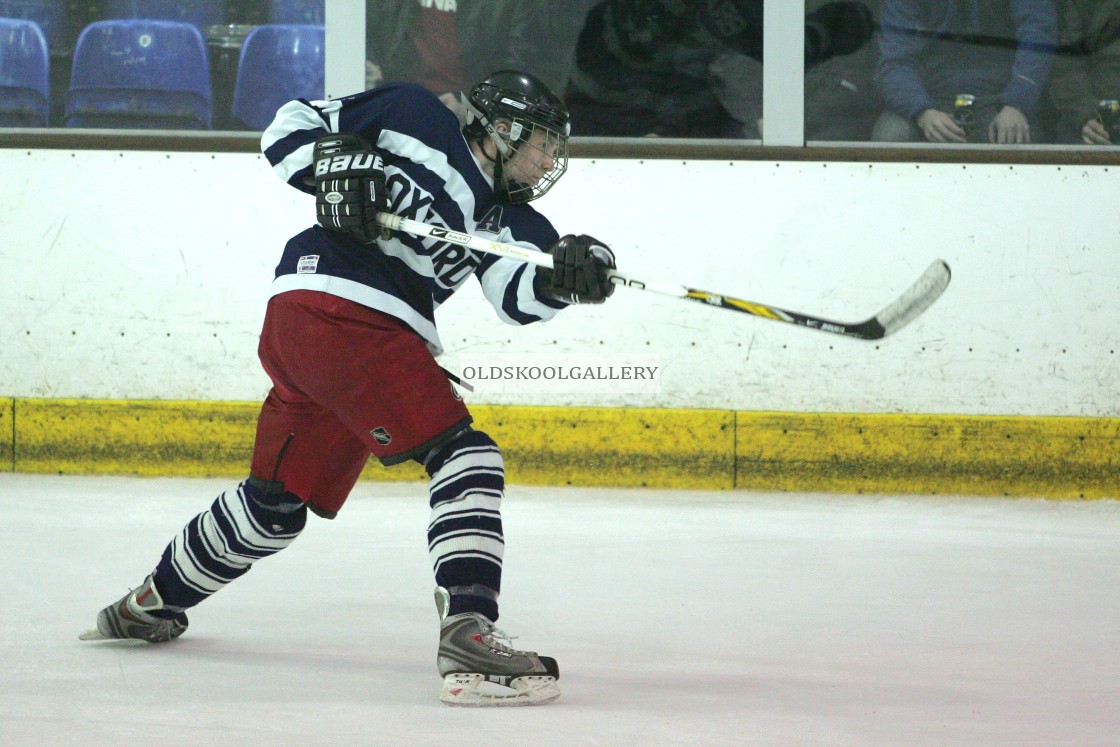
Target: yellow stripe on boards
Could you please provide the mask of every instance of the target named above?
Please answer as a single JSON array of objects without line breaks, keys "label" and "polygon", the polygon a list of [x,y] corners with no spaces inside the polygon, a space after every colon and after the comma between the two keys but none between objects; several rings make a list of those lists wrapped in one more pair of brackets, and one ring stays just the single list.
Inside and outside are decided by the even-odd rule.
[{"label": "yellow stripe on boards", "polygon": [[[477,406],[472,409],[476,427],[495,437],[505,456],[510,481],[531,484],[641,486],[668,488],[726,489],[734,488],[734,415],[731,411]],[[160,401],[46,400],[19,400],[15,470],[67,474],[118,474],[182,476],[239,476],[247,474],[259,405],[255,403]],[[364,479],[399,481],[428,479],[423,467],[413,462],[387,469],[373,459],[362,473]]]},{"label": "yellow stripe on boards", "polygon": [[153,476],[235,476],[247,473],[260,403],[169,401],[62,400],[22,399],[17,401],[16,447],[16,471],[65,474],[119,474]]},{"label": "yellow stripe on boards", "polygon": [[490,434],[503,450],[509,482],[529,484],[710,489],[730,489],[734,487],[734,413],[730,411],[635,408],[584,408],[505,406],[473,406],[477,428]]},{"label": "yellow stripe on boards", "polygon": [[14,471],[15,467],[14,443],[15,439],[14,398],[0,398],[0,472],[7,472]]},{"label": "yellow stripe on boards", "polygon": [[737,487],[767,490],[882,493],[1034,496],[1056,498],[1120,498],[1120,420],[1111,418],[934,415],[757,413],[739,412],[737,419]]},{"label": "yellow stripe on boards", "polygon": [[[242,477],[248,475],[260,403],[144,400],[55,400],[19,399],[15,469],[21,472],[68,474],[118,474],[147,476]],[[366,478],[384,480],[424,480],[427,476],[418,464],[388,470],[373,460],[362,474]]]},{"label": "yellow stripe on boards", "polygon": [[[500,406],[473,406],[476,427],[492,435],[503,450],[510,483],[587,486],[905,494],[1019,495],[1059,498],[1120,498],[1120,418],[737,412],[722,410]],[[248,471],[259,403],[223,402],[0,399],[0,460],[0,469],[47,473],[243,477]],[[361,477],[381,481],[424,481],[427,473],[415,462],[387,469],[371,459]]]}]

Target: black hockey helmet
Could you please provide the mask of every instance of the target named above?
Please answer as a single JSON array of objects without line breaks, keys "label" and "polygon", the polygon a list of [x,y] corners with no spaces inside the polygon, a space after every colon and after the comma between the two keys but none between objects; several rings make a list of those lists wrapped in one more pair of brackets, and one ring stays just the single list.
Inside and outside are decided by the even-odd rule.
[{"label": "black hockey helmet", "polygon": [[[463,130],[466,138],[480,140],[488,138],[496,145],[498,154],[494,160],[496,187],[513,203],[527,202],[545,194],[567,169],[567,143],[570,132],[569,113],[561,100],[542,82],[534,76],[520,71],[504,70],[493,73],[474,87],[466,99],[467,117]],[[510,159],[524,146],[543,149],[553,161],[552,168],[532,184],[516,181],[513,174],[503,174]],[[543,132],[543,137],[533,137],[536,132]]]}]

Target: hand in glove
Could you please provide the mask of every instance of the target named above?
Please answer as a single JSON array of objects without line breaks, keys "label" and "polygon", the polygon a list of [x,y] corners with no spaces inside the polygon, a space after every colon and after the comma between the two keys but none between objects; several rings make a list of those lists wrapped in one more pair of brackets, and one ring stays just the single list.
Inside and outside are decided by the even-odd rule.
[{"label": "hand in glove", "polygon": [[340,133],[326,136],[316,141],[313,152],[314,178],[316,186],[316,216],[319,224],[333,231],[347,233],[360,242],[368,244],[388,235],[376,222],[377,213],[389,210],[383,159],[361,136],[351,133]]},{"label": "hand in glove", "polygon": [[534,280],[535,286],[542,295],[567,303],[603,303],[614,291],[614,285],[608,277],[609,270],[616,267],[614,254],[604,243],[585,235],[565,235],[549,251],[553,258],[553,269],[537,266]]}]

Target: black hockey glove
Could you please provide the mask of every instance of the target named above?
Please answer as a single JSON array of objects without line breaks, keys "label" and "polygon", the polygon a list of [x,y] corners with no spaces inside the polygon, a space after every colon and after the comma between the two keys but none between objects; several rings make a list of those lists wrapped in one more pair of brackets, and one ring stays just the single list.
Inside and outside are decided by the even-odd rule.
[{"label": "black hockey glove", "polygon": [[535,286],[541,294],[566,303],[603,303],[614,291],[614,285],[608,278],[608,271],[616,267],[614,254],[604,243],[585,235],[565,235],[549,251],[553,258],[554,267],[550,269],[538,266],[534,280]]},{"label": "black hockey glove", "polygon": [[383,162],[381,156],[361,137],[352,133],[340,133],[326,136],[315,142],[313,154],[314,176],[316,188],[316,216],[319,224],[331,230],[347,233],[360,242],[367,244],[373,243],[380,237],[388,238],[388,231],[384,231],[376,222],[376,213],[388,211],[388,200]]}]

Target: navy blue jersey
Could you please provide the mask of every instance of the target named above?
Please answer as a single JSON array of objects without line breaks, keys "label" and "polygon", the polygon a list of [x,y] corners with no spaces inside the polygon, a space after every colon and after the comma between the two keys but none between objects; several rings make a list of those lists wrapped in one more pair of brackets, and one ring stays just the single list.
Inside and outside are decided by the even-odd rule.
[{"label": "navy blue jersey", "polygon": [[[414,84],[391,84],[333,101],[295,100],[283,106],[262,136],[262,150],[279,177],[300,191],[315,193],[303,180],[311,172],[313,143],[328,133],[354,132],[379,149],[384,161],[391,211],[404,217],[544,252],[559,238],[550,222],[529,205],[503,203],[495,197],[493,179],[482,171],[462,134],[458,118],[433,94]],[[340,296],[398,318],[422,335],[436,356],[441,350],[433,312],[472,275],[478,278],[484,294],[504,322],[521,325],[552,318],[566,304],[537,296],[533,286],[534,268],[517,260],[479,253],[434,239],[420,239],[395,232],[392,237],[366,246],[345,235],[315,225],[290,239],[275,273],[272,296],[294,289],[314,290]]]}]

